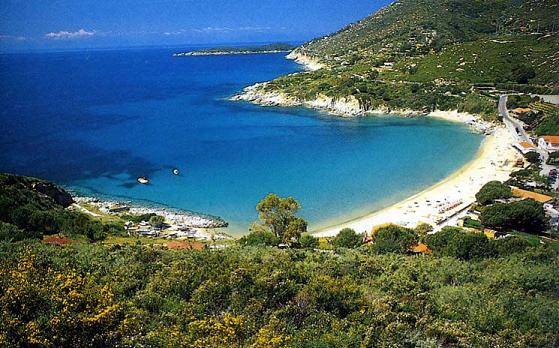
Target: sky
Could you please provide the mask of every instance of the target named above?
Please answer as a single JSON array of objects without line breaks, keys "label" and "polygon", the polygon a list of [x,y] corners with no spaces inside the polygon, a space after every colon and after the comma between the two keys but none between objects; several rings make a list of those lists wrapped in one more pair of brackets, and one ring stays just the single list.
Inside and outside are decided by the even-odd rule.
[{"label": "sky", "polygon": [[234,43],[279,42],[301,42],[333,32],[372,13],[391,2],[390,0],[106,0],[0,0],[0,51],[39,49],[65,49],[146,46],[204,45]]}]

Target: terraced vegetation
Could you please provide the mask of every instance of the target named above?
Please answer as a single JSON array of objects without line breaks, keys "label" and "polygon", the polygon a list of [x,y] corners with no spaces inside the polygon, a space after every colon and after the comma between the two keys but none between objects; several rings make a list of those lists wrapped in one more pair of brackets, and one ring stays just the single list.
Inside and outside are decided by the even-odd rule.
[{"label": "terraced vegetation", "polygon": [[325,65],[325,69],[282,77],[265,86],[268,92],[282,92],[301,100],[312,100],[324,95],[338,99],[354,95],[364,111],[381,107],[392,109],[414,109],[423,111],[456,109],[484,115],[489,118],[495,117],[494,99],[471,89],[474,84],[484,83],[502,88],[553,94],[559,90],[559,47],[558,30],[559,6],[555,0],[502,0],[498,1],[420,0],[400,0],[374,14],[331,35],[311,41],[296,49],[295,53],[318,60]]},{"label": "terraced vegetation", "polygon": [[525,123],[527,129],[532,130],[537,135],[559,135],[559,106],[554,104],[548,103],[543,101],[538,97],[531,97],[527,95],[520,95],[518,96],[510,96],[508,104],[509,108],[526,108],[530,110],[529,112],[522,113],[516,116]]}]

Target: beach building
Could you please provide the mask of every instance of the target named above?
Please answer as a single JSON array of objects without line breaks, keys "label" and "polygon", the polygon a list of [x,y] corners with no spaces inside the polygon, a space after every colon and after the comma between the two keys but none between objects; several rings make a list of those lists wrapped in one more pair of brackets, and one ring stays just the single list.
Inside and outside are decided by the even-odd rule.
[{"label": "beach building", "polygon": [[518,107],[520,108],[516,108],[512,110],[512,112],[518,115],[525,113],[527,113],[533,111],[529,108],[522,108]]},{"label": "beach building", "polygon": [[554,197],[552,197],[534,192],[521,189],[520,188],[512,187],[512,195],[515,197],[526,199],[532,199],[540,203],[548,203],[552,201]]},{"label": "beach building", "polygon": [[555,136],[547,135],[548,136],[543,136],[539,138],[538,143],[538,147],[543,150],[548,152],[552,152],[559,151],[559,136]]},{"label": "beach building", "polygon": [[525,155],[530,152],[536,151],[538,149],[534,145],[528,142],[524,141],[523,142],[519,142],[512,145],[513,147],[519,151],[524,155]]},{"label": "beach building", "polygon": [[418,243],[418,244],[412,247],[411,251],[416,254],[431,254],[432,252],[432,251],[426,244],[422,243]]}]

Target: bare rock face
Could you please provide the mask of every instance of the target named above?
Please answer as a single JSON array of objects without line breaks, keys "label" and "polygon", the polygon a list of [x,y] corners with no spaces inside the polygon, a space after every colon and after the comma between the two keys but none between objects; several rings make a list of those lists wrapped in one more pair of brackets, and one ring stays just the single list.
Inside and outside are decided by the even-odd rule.
[{"label": "bare rock face", "polygon": [[69,193],[52,183],[39,181],[40,182],[35,182],[31,184],[31,188],[35,191],[48,197],[53,200],[57,204],[62,206],[65,208],[73,204],[74,202],[73,198]]}]

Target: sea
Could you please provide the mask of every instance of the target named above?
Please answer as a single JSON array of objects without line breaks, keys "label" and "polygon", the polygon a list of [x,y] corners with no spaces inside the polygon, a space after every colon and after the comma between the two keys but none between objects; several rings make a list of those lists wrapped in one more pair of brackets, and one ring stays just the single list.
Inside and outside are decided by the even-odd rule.
[{"label": "sea", "polygon": [[[132,49],[0,54],[0,171],[49,179],[80,194],[155,204],[220,217],[229,223],[228,232],[238,236],[247,232],[250,224],[258,219],[255,205],[269,193],[293,197],[301,203],[300,215],[308,221],[311,231],[356,218],[391,205],[438,182],[463,166],[474,157],[483,139],[463,125],[430,118],[407,118],[383,116],[349,119],[300,108],[263,107],[227,99],[248,85],[303,70],[301,66],[285,58],[285,54],[172,57],[175,53],[189,48],[136,48]],[[150,179],[150,185],[141,185],[136,181],[140,175]],[[173,168],[179,169],[180,175],[172,175]]]}]

